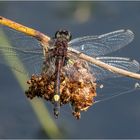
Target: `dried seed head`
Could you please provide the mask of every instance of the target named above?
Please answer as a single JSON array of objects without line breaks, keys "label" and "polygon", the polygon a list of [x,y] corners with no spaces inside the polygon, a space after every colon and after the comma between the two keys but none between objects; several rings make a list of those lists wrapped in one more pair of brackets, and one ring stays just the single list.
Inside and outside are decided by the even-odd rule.
[{"label": "dried seed head", "polygon": [[[90,73],[87,66],[84,61],[77,60],[79,61],[75,61],[75,63],[68,68],[66,67],[63,68],[60,77],[60,105],[64,105],[68,103],[71,104],[73,111],[72,113],[73,115],[76,119],[80,119],[81,114],[79,113],[82,111],[86,111],[89,107],[93,105],[94,101],[93,99],[96,97],[96,86],[95,79]],[[47,74],[43,73],[39,75],[32,75],[31,79],[27,81],[28,86],[29,84],[29,89],[25,92],[26,96],[31,99],[35,97],[40,97],[45,99],[53,104],[54,102],[54,85],[56,78],[55,80],[55,75],[51,76],[52,77],[45,75]]]}]

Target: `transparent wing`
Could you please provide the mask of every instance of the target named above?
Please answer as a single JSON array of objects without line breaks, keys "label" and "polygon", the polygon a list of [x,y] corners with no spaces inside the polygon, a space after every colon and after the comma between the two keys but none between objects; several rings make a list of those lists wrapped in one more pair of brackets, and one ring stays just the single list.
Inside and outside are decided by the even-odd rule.
[{"label": "transparent wing", "polygon": [[[122,95],[130,93],[132,93],[137,92],[135,91],[140,90],[140,85],[138,80],[126,77],[118,77],[120,78],[115,78],[111,79],[113,78],[107,80],[103,80],[97,83],[97,92],[96,90],[97,95],[95,99],[95,103],[99,103],[100,102],[109,100],[119,96]],[[101,87],[103,88],[100,88]]]},{"label": "transparent wing", "polygon": [[77,50],[87,55],[97,57],[95,56],[100,56],[108,54],[117,50],[125,46],[131,42],[133,40],[134,36],[133,32],[130,30],[125,30],[121,29],[123,30],[119,30],[105,34],[104,34],[97,36],[86,36],[74,39],[73,40],[69,42],[69,46],[73,49]]},{"label": "transparent wing", "polygon": [[[95,102],[97,103],[99,102],[108,100],[114,98],[118,96],[132,92],[133,92],[140,89],[140,85],[138,88],[136,87],[135,86],[136,83],[140,81],[131,78],[125,77],[120,76],[122,75],[115,74],[102,68],[95,65],[90,64],[91,72],[92,70],[93,75],[95,75],[97,82],[97,97],[95,98]],[[112,66],[123,69],[129,71],[134,72],[138,72],[140,69],[140,63],[135,60],[131,60],[130,58],[114,57],[97,57],[96,59],[100,60]],[[100,88],[101,87],[103,88]]]},{"label": "transparent wing", "polygon": [[[42,49],[38,41],[32,37],[30,37],[18,32],[6,27],[0,26],[0,63],[11,67],[15,70],[16,70],[25,74],[29,74],[30,75],[34,73],[38,73],[41,72],[42,62],[43,64],[43,58],[44,60]],[[24,64],[25,68],[24,70],[23,66]]]},{"label": "transparent wing", "polygon": [[[130,58],[116,57],[99,57],[95,58],[106,63],[107,64],[112,65],[110,66],[115,66],[115,67],[123,69],[129,71],[134,72],[138,72],[140,70],[140,66],[139,62],[138,62],[135,60],[131,60]],[[95,76],[97,81],[109,78],[118,77],[122,76],[117,74],[116,74],[102,68],[97,66],[98,65],[96,65],[89,63],[90,69],[93,75]]]}]

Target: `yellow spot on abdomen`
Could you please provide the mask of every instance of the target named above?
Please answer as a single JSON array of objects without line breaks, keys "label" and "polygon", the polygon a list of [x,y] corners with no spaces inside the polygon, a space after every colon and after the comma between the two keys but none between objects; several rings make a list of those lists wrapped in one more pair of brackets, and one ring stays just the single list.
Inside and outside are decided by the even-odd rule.
[{"label": "yellow spot on abdomen", "polygon": [[54,101],[59,101],[60,97],[59,95],[54,95],[53,99],[54,97]]}]

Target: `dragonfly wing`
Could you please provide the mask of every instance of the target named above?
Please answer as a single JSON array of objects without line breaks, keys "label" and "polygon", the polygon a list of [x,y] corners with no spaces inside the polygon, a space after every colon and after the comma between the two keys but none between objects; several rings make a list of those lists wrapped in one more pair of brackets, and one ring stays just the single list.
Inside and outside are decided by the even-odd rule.
[{"label": "dragonfly wing", "polygon": [[[115,66],[115,67],[123,69],[129,71],[134,72],[138,72],[140,70],[140,66],[139,62],[138,62],[135,60],[131,60],[130,58],[116,57],[99,57],[95,58],[106,63],[107,64],[112,65],[110,66]],[[95,76],[97,81],[109,78],[118,77],[122,76],[117,74],[116,74],[102,68],[96,65],[89,63],[90,69],[94,76]]]},{"label": "dragonfly wing", "polygon": [[131,30],[127,30],[121,29],[123,30],[119,30],[105,34],[104,34],[97,36],[87,36],[81,37],[74,39],[73,40],[69,42],[69,46],[73,49],[77,50],[87,55],[94,57],[98,56],[102,56],[108,54],[117,50],[125,46],[130,43],[133,39],[134,38],[134,34]]},{"label": "dragonfly wing", "polygon": [[15,70],[25,74],[29,74],[30,75],[32,74],[41,72],[41,67],[44,59],[42,49],[38,41],[32,37],[27,36],[23,34],[13,30],[6,27],[2,27],[0,30],[0,63],[5,65],[9,66]]},{"label": "dragonfly wing", "polygon": [[[102,80],[102,82],[97,83],[97,88],[98,86],[96,93],[97,91],[97,95],[95,99],[95,103],[98,103],[102,101],[106,101],[112,99],[121,95],[127,94],[133,92],[137,90],[140,90],[139,80],[138,82],[138,80],[126,77],[118,77],[120,78],[115,78],[111,79],[113,78],[106,80]],[[101,87],[103,88],[98,88]]]},{"label": "dragonfly wing", "polygon": [[[139,80],[132,79],[127,77],[123,77],[120,75],[113,73],[95,65],[90,64],[91,67],[90,67],[93,74],[96,78],[97,82],[97,87],[103,87],[101,88],[97,88],[97,96],[95,99],[95,103],[108,100],[114,98],[118,96],[132,92],[139,89],[135,88],[135,83]],[[98,57],[95,59],[97,59],[104,62],[109,65],[129,71],[134,72],[138,72],[140,69],[140,64],[135,60],[131,60],[130,58],[114,57]]]}]

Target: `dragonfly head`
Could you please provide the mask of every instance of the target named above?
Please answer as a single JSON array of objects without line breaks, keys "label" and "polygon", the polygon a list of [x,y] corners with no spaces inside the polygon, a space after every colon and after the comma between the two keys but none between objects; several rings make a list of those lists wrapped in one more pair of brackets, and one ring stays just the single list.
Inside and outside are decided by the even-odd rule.
[{"label": "dragonfly head", "polygon": [[71,33],[69,31],[65,30],[60,30],[55,33],[55,37],[56,39],[60,38],[64,38],[68,41],[70,41],[72,37]]}]

